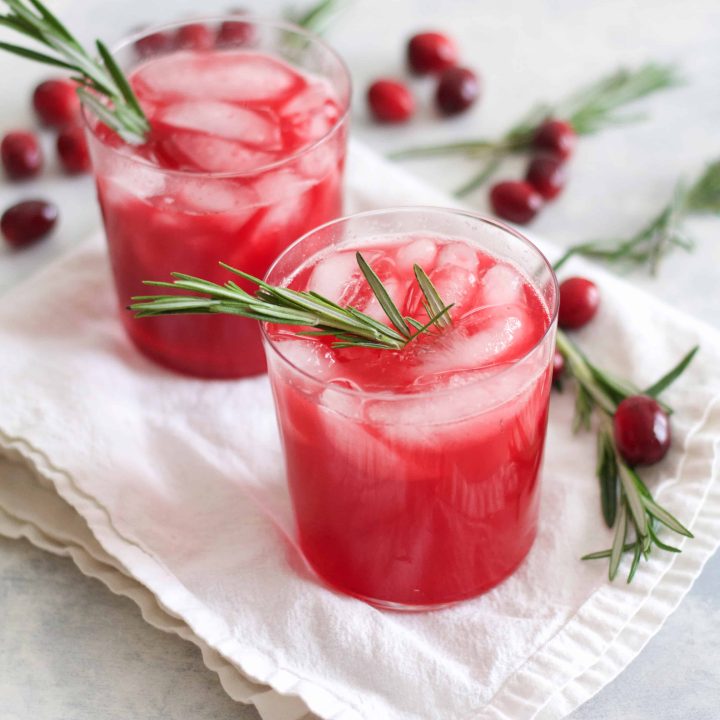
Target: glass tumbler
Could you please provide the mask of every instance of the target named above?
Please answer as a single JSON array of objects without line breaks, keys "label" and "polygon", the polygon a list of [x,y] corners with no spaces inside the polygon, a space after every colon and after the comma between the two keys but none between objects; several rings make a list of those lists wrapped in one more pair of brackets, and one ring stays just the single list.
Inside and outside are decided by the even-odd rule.
[{"label": "glass tumbler", "polygon": [[525,558],[534,540],[538,524],[539,480],[547,423],[559,292],[552,268],[537,248],[518,232],[494,220],[461,211],[432,208],[400,208],[360,214],[333,221],[308,233],[284,252],[269,270],[266,281],[284,286],[305,275],[314,257],[324,258],[389,234],[450,237],[513,265],[535,291],[546,311],[544,334],[530,350],[508,363],[502,370],[459,387],[410,393],[393,390],[368,392],[346,383],[329,382],[310,369],[313,365],[288,356],[271,327],[264,327],[264,341],[300,546],[309,566],[325,581],[338,590],[386,609],[419,610],[445,606],[483,593],[511,574]]}]

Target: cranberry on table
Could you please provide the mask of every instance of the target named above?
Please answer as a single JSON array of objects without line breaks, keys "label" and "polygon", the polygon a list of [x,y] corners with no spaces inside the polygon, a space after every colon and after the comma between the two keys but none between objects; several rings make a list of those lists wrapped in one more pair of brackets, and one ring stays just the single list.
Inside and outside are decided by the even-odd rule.
[{"label": "cranberry on table", "polygon": [[208,50],[214,46],[215,42],[215,32],[208,26],[202,23],[191,23],[180,27],[177,31],[174,46],[181,49],[187,49],[200,51],[204,50]]},{"label": "cranberry on table", "polygon": [[548,153],[542,153],[533,157],[528,166],[525,179],[542,195],[545,200],[551,200],[558,196],[565,186],[567,174],[565,163],[556,155]]},{"label": "cranberry on table", "polygon": [[15,180],[27,179],[36,176],[43,167],[43,153],[36,134],[25,131],[14,131],[5,135],[0,144],[0,158],[5,171],[9,178]]},{"label": "cranberry on table", "polygon": [[55,225],[58,217],[58,209],[54,204],[40,200],[31,200],[18,203],[5,211],[0,219],[0,231],[9,245],[18,248],[26,246],[40,240],[48,235]]},{"label": "cranberry on table", "polygon": [[614,440],[620,453],[630,465],[649,465],[660,461],[667,453],[671,443],[671,433],[669,417],[658,402],[652,397],[639,395],[626,398],[618,406],[613,419]]},{"label": "cranberry on table", "polygon": [[565,360],[563,355],[556,349],[553,356],[553,361],[552,378],[553,382],[557,382],[563,375],[565,370]]},{"label": "cranberry on table", "polygon": [[569,158],[573,152],[576,144],[577,136],[575,131],[570,123],[566,121],[554,119],[548,119],[540,124],[535,131],[532,142],[532,146],[536,149],[552,153],[563,159]]},{"label": "cranberry on table", "polygon": [[[252,23],[236,20],[222,22],[217,35],[216,44],[222,47],[235,47],[249,44],[255,39],[255,28]],[[238,15],[243,13],[234,13]]]},{"label": "cranberry on table", "polygon": [[458,49],[454,41],[446,35],[436,32],[425,32],[416,34],[409,40],[407,48],[407,58],[410,68],[417,74],[423,74],[438,73],[457,64],[459,59]]},{"label": "cranberry on table", "polygon": [[91,161],[85,135],[83,128],[77,125],[73,125],[65,128],[58,134],[57,141],[57,150],[61,165],[66,173],[71,174],[77,174],[89,171],[91,165]]},{"label": "cranberry on table", "polygon": [[509,221],[521,224],[529,223],[537,214],[543,205],[543,198],[529,183],[522,181],[505,181],[495,184],[490,190],[490,202],[495,214]]},{"label": "cranberry on table", "polygon": [[73,81],[66,79],[52,79],[39,84],[34,91],[32,100],[34,109],[41,122],[48,126],[59,128],[69,123],[76,121],[80,113],[80,102],[76,90],[77,86]]},{"label": "cranberry on table", "polygon": [[370,110],[376,119],[383,122],[396,123],[403,123],[411,118],[415,110],[415,101],[413,95],[406,85],[398,81],[390,79],[379,79],[371,84],[368,90],[367,97]]},{"label": "cranberry on table", "polygon": [[148,58],[165,53],[173,49],[174,45],[174,38],[169,32],[160,31],[152,33],[140,38],[135,42],[134,47],[138,55],[142,58]]},{"label": "cranberry on table", "polygon": [[480,84],[477,76],[471,69],[460,67],[452,67],[443,71],[439,79],[435,97],[438,108],[444,115],[453,115],[463,112],[475,103],[480,93]]},{"label": "cranberry on table", "polygon": [[598,310],[600,299],[600,293],[595,283],[584,277],[572,277],[563,281],[559,286],[560,294],[560,301],[558,319],[559,327],[566,329],[577,329],[582,327],[594,317]]}]

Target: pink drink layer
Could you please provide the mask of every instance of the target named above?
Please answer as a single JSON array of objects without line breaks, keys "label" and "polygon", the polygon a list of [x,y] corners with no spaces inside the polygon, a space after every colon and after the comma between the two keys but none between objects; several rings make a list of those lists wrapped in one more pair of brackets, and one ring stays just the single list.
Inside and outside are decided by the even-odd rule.
[{"label": "pink drink layer", "polygon": [[[427,322],[412,270],[414,262],[424,267],[445,303],[454,303],[451,328],[429,333],[400,351],[331,348],[332,339],[299,337],[285,328],[269,326],[269,340],[280,355],[270,352],[271,372],[301,546],[308,561],[327,582],[345,592],[390,607],[432,607],[475,596],[501,581],[521,563],[535,538],[538,512],[538,477],[544,441],[551,376],[550,351],[541,341],[551,324],[546,304],[518,269],[457,239],[414,235],[379,237],[360,248],[404,315]],[[386,319],[356,265],[354,248],[341,247],[309,262],[288,284],[295,289],[314,290],[342,304],[351,304],[382,321]]]},{"label": "pink drink layer", "polygon": [[[172,270],[216,280],[226,279],[217,262],[222,260],[259,277],[285,247],[307,231],[337,216],[341,209],[341,177],[344,161],[344,127],[317,145],[341,121],[341,104],[329,82],[302,72],[276,57],[248,50],[213,50],[209,51],[179,51],[144,62],[130,76],[131,83],[153,128],[146,145],[130,148],[104,126],[95,127],[97,142],[92,143],[99,195],[120,304],[125,307],[133,295],[148,294],[142,279],[166,279]],[[130,337],[145,354],[172,368],[204,377],[235,377],[263,372],[265,365],[257,322],[224,316],[187,316],[136,321],[126,311],[122,317]]]}]

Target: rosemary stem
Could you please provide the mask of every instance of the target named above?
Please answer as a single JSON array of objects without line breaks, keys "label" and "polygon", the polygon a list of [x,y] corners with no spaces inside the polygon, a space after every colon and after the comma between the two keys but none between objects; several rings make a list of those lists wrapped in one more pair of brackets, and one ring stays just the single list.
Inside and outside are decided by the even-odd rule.
[{"label": "rosemary stem", "polygon": [[612,416],[616,409],[616,405],[612,398],[601,388],[595,380],[590,369],[582,355],[565,333],[561,329],[557,329],[556,344],[558,350],[569,364],[571,372],[577,381],[589,394],[601,409]]}]

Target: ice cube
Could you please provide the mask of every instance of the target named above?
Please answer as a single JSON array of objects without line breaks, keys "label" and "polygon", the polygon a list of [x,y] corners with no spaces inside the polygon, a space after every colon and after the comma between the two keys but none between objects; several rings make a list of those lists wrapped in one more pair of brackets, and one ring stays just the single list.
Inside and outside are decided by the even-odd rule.
[{"label": "ice cube", "polygon": [[450,330],[421,356],[418,368],[418,376],[457,371],[479,370],[522,357],[530,348],[535,338],[533,334],[533,326],[525,309],[518,305],[496,308],[480,308],[466,315]]},{"label": "ice cube", "polygon": [[185,101],[174,103],[168,106],[159,114],[158,119],[161,123],[177,128],[192,130],[211,136],[240,141],[247,145],[257,146],[263,150],[280,150],[282,145],[280,129],[276,120],[267,113],[261,113],[226,102],[202,100],[204,101]]},{"label": "ice cube", "polygon": [[339,304],[346,288],[353,279],[359,277],[359,270],[354,252],[341,252],[328,255],[317,263],[314,267],[308,282],[308,289],[316,292]]},{"label": "ice cube", "polygon": [[235,172],[240,173],[252,171],[270,163],[275,159],[274,155],[251,148],[239,142],[196,134],[197,133],[178,131],[163,143],[165,151],[179,162],[181,166],[189,166],[193,169],[210,172]]},{"label": "ice cube", "polygon": [[420,237],[401,247],[398,251],[396,257],[396,263],[398,271],[401,275],[407,274],[412,278],[413,267],[416,263],[428,274],[432,271],[437,254],[437,244],[430,238]]},{"label": "ice cube", "polygon": [[299,77],[288,65],[265,54],[248,51],[238,50],[213,53],[183,51],[152,59],[140,67],[133,75],[133,81],[140,95],[163,99],[180,99],[227,100],[238,102],[255,102],[275,100],[279,102],[300,82]]},{"label": "ice cube", "polygon": [[258,196],[252,188],[231,179],[219,179],[193,178],[184,176],[177,179],[174,185],[176,191],[174,195],[177,199],[178,206],[182,209],[200,213],[231,213],[239,219],[241,215],[249,218],[257,209],[259,205]]},{"label": "ice cube", "polygon": [[479,262],[477,251],[467,244],[460,242],[449,242],[440,248],[437,259],[437,268],[450,265],[466,269],[471,272],[476,272]]},{"label": "ice cube", "polygon": [[461,367],[481,367],[509,360],[518,359],[524,355],[531,340],[533,326],[526,309],[519,305],[502,306],[501,312],[496,308],[477,310],[464,318],[459,330],[463,339],[459,340],[456,347],[458,361]]},{"label": "ice cube", "polygon": [[[440,297],[446,305],[453,305],[450,311],[451,317],[455,319],[460,318],[475,306],[476,290],[478,283],[476,274],[471,270],[455,265],[440,265],[438,261],[438,266],[430,272],[429,277]],[[422,303],[424,296],[416,283],[409,294],[406,309],[407,314],[417,318],[422,312]]]},{"label": "ice cube", "polygon": [[316,147],[301,154],[296,161],[296,165],[300,173],[305,177],[318,181],[322,180],[337,169],[340,159],[340,151],[334,142],[324,142]]},{"label": "ice cube", "polygon": [[258,240],[266,244],[270,242],[281,243],[277,248],[277,252],[295,240],[307,230],[307,218],[311,212],[312,190],[316,183],[289,170],[283,169],[265,173],[255,183],[255,190],[265,210],[261,220],[256,229],[254,235]]},{"label": "ice cube", "polygon": [[280,113],[286,123],[292,127],[297,137],[296,142],[309,143],[319,139],[328,133],[336,123],[339,117],[338,105],[332,100],[333,95],[329,84],[325,82],[308,83],[305,88],[294,94],[291,98],[283,107]]},{"label": "ice cube", "polygon": [[127,196],[145,199],[162,195],[165,191],[166,184],[164,174],[158,170],[138,164],[134,159],[129,162],[122,160],[107,168],[107,171],[98,173],[100,187],[106,202],[118,202]]},{"label": "ice cube", "polygon": [[[358,304],[362,304],[363,308],[357,308],[374,319],[392,327],[392,323],[383,309],[374,293],[367,293],[367,300],[358,300]],[[407,287],[406,283],[401,283],[397,277],[387,276],[381,279],[389,295],[397,307],[402,309],[405,299]],[[352,303],[357,307],[357,304]]]},{"label": "ice cube", "polygon": [[255,182],[255,189],[263,205],[285,205],[292,214],[294,201],[317,183],[313,180],[302,176],[288,169],[283,168],[276,170],[269,171],[260,175]]},{"label": "ice cube", "polygon": [[316,379],[325,382],[331,379],[335,373],[336,358],[333,349],[315,340],[295,336],[291,337],[276,338],[273,343],[278,352],[294,367]]},{"label": "ice cube", "polygon": [[484,305],[502,305],[513,304],[522,302],[524,281],[519,272],[511,266],[505,263],[498,263],[486,271],[482,278],[480,294]]}]

